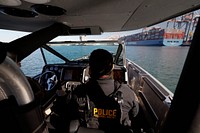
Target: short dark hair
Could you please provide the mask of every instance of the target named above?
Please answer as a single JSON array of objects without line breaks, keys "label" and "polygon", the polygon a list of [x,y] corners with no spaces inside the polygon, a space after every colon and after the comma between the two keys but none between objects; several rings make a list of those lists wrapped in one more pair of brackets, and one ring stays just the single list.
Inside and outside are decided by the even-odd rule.
[{"label": "short dark hair", "polygon": [[111,53],[104,49],[97,49],[95,50],[91,53],[89,58],[90,72],[90,76],[93,78],[98,78],[104,75],[107,75],[111,73],[112,72],[113,64],[113,57]]}]

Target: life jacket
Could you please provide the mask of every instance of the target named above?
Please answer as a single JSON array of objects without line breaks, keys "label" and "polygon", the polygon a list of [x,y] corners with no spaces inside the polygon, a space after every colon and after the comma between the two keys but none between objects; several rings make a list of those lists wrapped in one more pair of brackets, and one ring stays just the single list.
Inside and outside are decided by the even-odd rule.
[{"label": "life jacket", "polygon": [[80,97],[77,97],[78,108],[80,116],[81,125],[86,127],[89,128],[94,128],[101,129],[108,132],[113,132],[115,128],[117,130],[119,130],[115,127],[119,127],[121,122],[122,113],[122,109],[121,105],[123,102],[123,95],[121,91],[119,90],[121,86],[120,82],[115,81],[114,84],[115,87],[113,92],[110,95],[106,96],[97,81],[92,80],[87,83],[87,84],[83,86],[83,88],[86,93]]}]

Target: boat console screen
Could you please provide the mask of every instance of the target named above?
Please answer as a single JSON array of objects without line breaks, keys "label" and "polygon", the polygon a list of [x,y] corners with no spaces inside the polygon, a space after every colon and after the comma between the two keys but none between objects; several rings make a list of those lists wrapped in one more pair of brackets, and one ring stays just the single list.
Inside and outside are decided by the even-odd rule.
[{"label": "boat console screen", "polygon": [[66,68],[65,70],[64,68],[63,75],[63,80],[66,81],[81,81],[82,79],[82,69],[78,68],[80,69],[76,68]]}]

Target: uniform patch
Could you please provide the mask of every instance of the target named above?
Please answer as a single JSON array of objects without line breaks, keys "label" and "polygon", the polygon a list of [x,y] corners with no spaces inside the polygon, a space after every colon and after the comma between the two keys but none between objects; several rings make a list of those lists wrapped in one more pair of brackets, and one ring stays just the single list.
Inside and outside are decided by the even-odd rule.
[{"label": "uniform patch", "polygon": [[104,118],[115,119],[117,116],[117,109],[107,109],[97,108],[93,108],[93,116],[97,118]]}]

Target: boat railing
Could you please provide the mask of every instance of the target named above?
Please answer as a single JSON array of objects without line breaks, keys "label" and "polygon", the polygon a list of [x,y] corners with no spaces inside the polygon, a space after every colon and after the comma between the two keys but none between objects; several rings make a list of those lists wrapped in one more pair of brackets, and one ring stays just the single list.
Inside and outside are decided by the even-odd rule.
[{"label": "boat railing", "polygon": [[152,128],[156,130],[160,127],[164,119],[165,118],[171,104],[172,98],[173,96],[171,92],[167,90],[167,89],[164,85],[154,78],[154,77],[139,66],[136,64],[128,60],[127,62],[128,82],[132,88],[136,93],[137,97],[138,96],[140,104],[140,106],[143,111],[145,118],[149,120],[148,125],[150,125],[150,128]]}]

